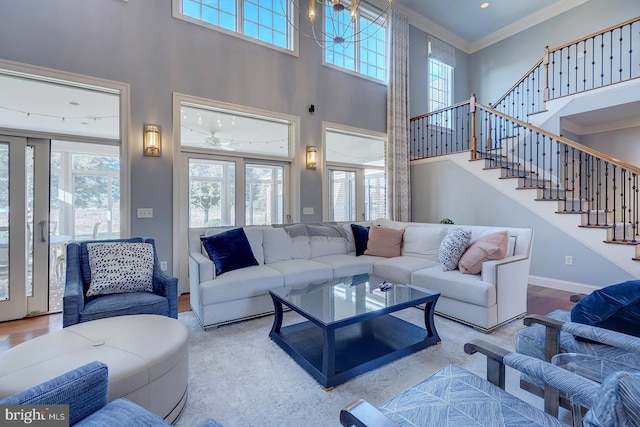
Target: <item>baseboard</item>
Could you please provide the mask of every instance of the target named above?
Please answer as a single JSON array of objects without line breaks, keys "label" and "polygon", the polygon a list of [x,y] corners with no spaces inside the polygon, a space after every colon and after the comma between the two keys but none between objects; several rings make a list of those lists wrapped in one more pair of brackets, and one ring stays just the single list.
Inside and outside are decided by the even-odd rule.
[{"label": "baseboard", "polygon": [[556,279],[530,275],[528,283],[534,285],[555,289],[575,293],[589,294],[595,290],[600,289],[600,287],[574,282],[567,281]]}]

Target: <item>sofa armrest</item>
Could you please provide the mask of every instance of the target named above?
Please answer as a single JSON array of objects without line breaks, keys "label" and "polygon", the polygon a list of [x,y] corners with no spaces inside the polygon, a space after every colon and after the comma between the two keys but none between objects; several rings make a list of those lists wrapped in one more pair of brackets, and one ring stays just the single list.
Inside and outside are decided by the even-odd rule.
[{"label": "sofa armrest", "polygon": [[482,264],[482,268],[481,275],[483,281],[491,283],[496,285],[496,279],[498,275],[498,269],[502,266],[513,263],[519,263],[526,264],[527,274],[528,278],[529,270],[528,272],[529,266],[528,257],[524,255],[516,255],[514,256],[508,257],[498,260],[494,260],[486,261]]},{"label": "sofa armrest", "polygon": [[358,427],[399,427],[396,423],[387,417],[375,407],[365,400],[360,399],[341,410],[340,415],[340,422],[343,427],[349,427],[353,426]]},{"label": "sofa armrest", "polygon": [[66,262],[66,275],[63,299],[63,328],[80,322],[80,313],[84,308],[84,286],[80,266],[80,260],[79,245],[70,243],[67,247]]},{"label": "sofa armrest", "polygon": [[486,262],[483,264],[482,277],[483,281],[494,284],[496,293],[497,315],[497,323],[500,324],[523,315],[527,313],[527,295],[530,265],[530,258],[523,255],[517,255],[499,260]]},{"label": "sofa armrest", "polygon": [[213,261],[207,257],[200,253],[189,253],[190,271],[190,278],[192,273],[196,273],[196,277],[199,283],[215,279],[215,270]]},{"label": "sofa armrest", "polygon": [[95,412],[106,406],[108,402],[108,369],[106,364],[94,361],[14,395],[0,401],[1,405],[15,405],[19,404],[40,405],[69,404],[69,425],[73,425]]},{"label": "sofa armrest", "polygon": [[178,281],[177,277],[171,276],[161,270],[159,266],[155,266],[153,273],[153,288],[155,293],[164,297],[167,298],[169,307],[169,316],[176,319],[178,315]]}]

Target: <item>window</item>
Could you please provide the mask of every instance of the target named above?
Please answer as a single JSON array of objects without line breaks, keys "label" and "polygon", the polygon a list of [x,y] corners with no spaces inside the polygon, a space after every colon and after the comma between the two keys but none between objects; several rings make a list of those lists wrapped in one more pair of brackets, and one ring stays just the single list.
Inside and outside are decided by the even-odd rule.
[{"label": "window", "polygon": [[290,145],[292,122],[272,117],[260,116],[241,111],[183,102],[180,108],[180,145],[187,158],[189,207],[188,227],[281,224],[288,218],[288,186],[289,166],[292,160]]},{"label": "window", "polygon": [[[332,12],[332,2],[325,7],[325,33],[331,35],[338,34],[346,40],[343,44],[335,44],[328,36],[325,52],[325,63],[333,65],[381,81],[386,81],[386,29],[384,20],[375,19],[379,16],[368,12],[362,6],[358,10],[359,15],[353,24],[349,21],[351,16],[347,13],[336,14]],[[361,35],[356,37],[357,41],[348,41],[354,37],[354,32]]]},{"label": "window", "polygon": [[286,50],[294,50],[292,31],[288,16],[291,16],[293,9],[291,0],[174,0],[174,16],[207,26],[216,29],[221,29],[253,39]]},{"label": "window", "polygon": [[[433,112],[450,107],[453,103],[453,72],[455,64],[455,48],[435,38],[429,37],[428,42],[429,55],[428,60],[429,86],[429,111]],[[447,128],[451,128],[451,111],[445,111],[430,116],[430,124]]]},{"label": "window", "polygon": [[326,195],[327,215],[327,221],[352,221],[371,220],[386,217],[386,183],[384,151],[385,147],[385,139],[380,135],[370,135],[335,129],[325,129],[326,155],[328,178]]},{"label": "window", "polygon": [[452,67],[434,58],[429,58],[429,111],[433,112],[450,106],[452,105]]}]

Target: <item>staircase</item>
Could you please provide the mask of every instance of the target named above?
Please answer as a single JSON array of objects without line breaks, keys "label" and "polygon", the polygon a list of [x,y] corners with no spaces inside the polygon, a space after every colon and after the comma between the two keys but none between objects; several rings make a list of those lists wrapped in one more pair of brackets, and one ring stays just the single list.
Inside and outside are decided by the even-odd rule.
[{"label": "staircase", "polygon": [[[447,155],[462,167],[478,175],[484,180],[522,203],[528,199],[528,208],[562,227],[572,227],[571,235],[640,278],[640,246],[639,227],[640,217],[639,168],[557,134],[560,128],[560,115],[546,109],[551,106],[559,111],[580,96],[632,83],[640,76],[639,57],[630,47],[635,42],[640,43],[640,16],[554,49],[545,48],[544,57],[501,98],[493,105],[485,106],[476,102],[475,97],[451,107],[410,119],[410,144],[411,160]],[[611,246],[605,250],[601,249],[602,241]],[[552,132],[531,123],[556,131]],[[549,213],[557,218],[551,219]]]}]

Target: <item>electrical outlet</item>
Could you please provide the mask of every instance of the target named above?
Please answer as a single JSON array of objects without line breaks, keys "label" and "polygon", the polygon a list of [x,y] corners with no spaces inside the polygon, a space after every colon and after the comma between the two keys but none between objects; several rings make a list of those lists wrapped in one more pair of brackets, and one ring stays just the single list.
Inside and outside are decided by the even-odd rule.
[{"label": "electrical outlet", "polygon": [[573,257],[571,256],[565,256],[565,264],[570,266],[573,265]]},{"label": "electrical outlet", "polygon": [[168,267],[167,265],[167,261],[162,261],[161,260],[160,265],[162,271],[166,271]]},{"label": "electrical outlet", "polygon": [[153,218],[153,208],[138,208],[137,211],[137,218]]}]

